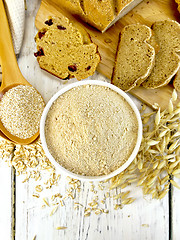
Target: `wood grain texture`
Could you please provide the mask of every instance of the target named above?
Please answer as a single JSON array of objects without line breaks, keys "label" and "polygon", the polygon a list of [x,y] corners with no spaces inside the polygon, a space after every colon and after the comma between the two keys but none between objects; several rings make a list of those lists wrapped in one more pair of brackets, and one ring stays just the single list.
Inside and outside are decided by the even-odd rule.
[{"label": "wood grain texture", "polygon": [[[75,16],[73,16],[60,7],[53,3],[49,0],[42,0],[41,5],[38,12],[36,17],[35,24],[38,29],[42,28],[44,25],[44,21],[50,16],[61,16],[62,13],[78,25],[83,28],[87,30],[91,37],[93,42],[97,44],[101,57],[101,61],[97,69],[101,73],[108,78],[111,79],[114,63],[119,34],[123,27],[129,24],[136,23],[138,22],[150,26],[156,21],[160,20],[169,19],[180,20],[179,14],[176,8],[177,7],[173,0],[145,0],[120,20],[103,34],[83,22]],[[152,90],[145,89],[141,87],[133,90],[130,93],[132,94],[150,106],[152,106],[156,102],[160,105],[162,109],[166,108],[171,95],[173,89],[171,84],[167,86]],[[180,98],[180,92],[179,94],[179,100]]]},{"label": "wood grain texture", "polygon": [[[54,215],[50,216],[53,207],[40,208],[43,203],[42,198],[38,199],[32,197],[33,192],[35,185],[32,180],[25,184],[21,184],[22,178],[18,176],[17,181],[17,188],[16,192],[17,196],[16,215],[16,240],[32,240],[34,236],[41,240],[61,239],[68,240],[92,240],[96,239],[101,240],[116,240],[121,239],[132,240],[143,239],[152,240],[157,240],[161,239],[165,240],[169,240],[169,231],[168,224],[169,220],[168,207],[168,195],[162,200],[152,200],[148,197],[143,198],[141,190],[131,187],[132,192],[131,197],[137,197],[137,200],[133,204],[125,206],[123,209],[114,210],[113,205],[113,199],[109,197],[105,205],[110,210],[109,214],[96,215],[93,212],[90,217],[84,217],[84,207],[74,211],[74,204],[72,199],[68,199],[63,207],[60,206]],[[82,191],[76,194],[75,202],[81,203],[86,207],[91,200],[94,194],[89,190],[89,183],[82,183]],[[62,177],[59,185],[56,189],[52,188],[45,196],[51,196],[52,192],[59,192],[63,193],[68,186],[65,183],[64,177]],[[56,226],[66,226],[67,230],[56,230]],[[99,198],[102,199],[105,191],[99,191],[98,194]],[[115,190],[110,193],[115,194]],[[120,188],[117,192],[120,192]]]},{"label": "wood grain texture", "polygon": [[[174,187],[172,191],[172,221],[171,219],[172,223],[172,239],[175,240],[179,240],[180,236],[180,190]],[[180,186],[180,179],[176,179],[178,178],[174,179]]]},{"label": "wood grain texture", "polygon": [[5,160],[0,160],[0,208],[0,238],[3,239],[8,240],[12,240],[14,235],[14,228],[13,230],[14,224],[14,215],[13,211],[14,209],[13,205],[14,199],[14,191],[13,187],[14,181],[14,173],[13,169],[7,166],[7,163],[3,162]]}]

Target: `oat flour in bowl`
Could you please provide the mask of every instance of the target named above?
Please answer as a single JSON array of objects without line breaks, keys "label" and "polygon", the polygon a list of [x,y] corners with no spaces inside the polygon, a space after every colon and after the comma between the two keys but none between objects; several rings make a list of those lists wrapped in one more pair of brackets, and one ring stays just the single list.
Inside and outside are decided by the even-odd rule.
[{"label": "oat flour in bowl", "polygon": [[88,176],[97,176],[106,175],[116,170],[126,162],[132,153],[137,142],[138,132],[138,124],[136,116],[133,110],[127,101],[119,94],[108,87],[88,84],[90,85],[82,85],[69,90],[57,98],[52,105],[48,112],[45,124],[45,136],[48,149],[51,154],[60,165],[70,171],[76,174]]}]

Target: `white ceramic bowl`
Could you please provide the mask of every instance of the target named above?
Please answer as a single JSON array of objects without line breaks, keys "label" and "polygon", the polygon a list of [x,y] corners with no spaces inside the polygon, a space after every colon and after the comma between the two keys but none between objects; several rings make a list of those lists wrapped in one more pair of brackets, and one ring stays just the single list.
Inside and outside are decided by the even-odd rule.
[{"label": "white ceramic bowl", "polygon": [[[41,118],[40,127],[40,136],[42,144],[44,150],[46,155],[53,165],[64,174],[76,179],[82,180],[93,181],[102,181],[110,178],[120,173],[127,168],[137,155],[141,143],[142,137],[142,123],[140,114],[136,106],[129,96],[123,91],[117,87],[109,83],[101,81],[95,80],[83,80],[85,81],[81,81],[70,84],[65,87],[59,91],[50,99],[45,108]],[[132,108],[137,118],[138,130],[138,135],[136,144],[134,149],[128,160],[120,167],[114,171],[107,175],[99,176],[84,176],[73,173],[69,171],[63,167],[57,162],[55,160],[49,151],[46,143],[45,134],[45,125],[47,114],[50,108],[53,103],[58,97],[66,92],[71,89],[75,87],[83,85],[88,85],[86,84],[97,85],[108,87],[116,92],[126,99],[126,100]]]}]

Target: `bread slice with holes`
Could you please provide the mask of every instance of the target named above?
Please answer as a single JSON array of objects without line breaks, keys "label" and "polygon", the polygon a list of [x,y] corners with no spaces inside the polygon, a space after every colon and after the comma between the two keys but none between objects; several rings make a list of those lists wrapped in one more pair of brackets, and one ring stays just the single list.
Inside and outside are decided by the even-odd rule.
[{"label": "bread slice with holes", "polygon": [[35,39],[37,46],[37,51],[35,55],[40,66],[43,69],[62,79],[69,79],[74,77],[79,80],[84,79],[92,75],[95,71],[97,66],[100,61],[100,56],[98,52],[97,47],[91,40],[88,34],[84,32],[76,26],[69,22],[69,21],[66,17],[62,16],[61,18],[49,18],[45,23],[46,27],[45,27],[38,32]]},{"label": "bread slice with holes", "polygon": [[160,21],[153,24],[152,29],[153,30],[155,39],[159,46],[159,51],[156,55],[155,60],[155,65],[150,76],[142,83],[143,87],[153,89],[167,85],[171,80],[172,78],[177,72],[180,66],[180,56],[177,54],[180,53],[180,25],[178,22],[171,20],[163,20],[165,21]]},{"label": "bread slice with holes", "polygon": [[155,50],[148,42],[152,35],[152,30],[148,27],[144,25],[138,23],[138,24],[127,25],[121,32],[116,56],[115,65],[112,76],[112,83],[123,90],[128,91],[138,86],[148,77],[151,72],[154,65],[155,57]]},{"label": "bread slice with holes", "polygon": [[180,92],[180,69],[179,69],[173,81],[173,85],[175,89],[179,92]]}]

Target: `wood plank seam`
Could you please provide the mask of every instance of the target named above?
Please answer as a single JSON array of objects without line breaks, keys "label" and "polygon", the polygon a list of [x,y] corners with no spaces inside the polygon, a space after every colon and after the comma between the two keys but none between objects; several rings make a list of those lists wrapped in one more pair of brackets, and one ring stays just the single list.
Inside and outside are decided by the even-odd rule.
[{"label": "wood plank seam", "polygon": [[[15,219],[16,211],[16,171],[13,167],[12,170],[12,184],[13,182],[12,187],[12,221],[11,226],[12,236],[12,240],[15,240],[15,229],[16,217]],[[15,152],[15,149],[14,150]]]},{"label": "wood plank seam", "polygon": [[[169,211],[169,240],[173,240],[173,205],[172,201],[173,197],[173,187],[171,183],[170,182],[169,188],[168,199],[169,203],[168,201]],[[172,179],[171,175],[170,178],[171,179]]]}]

